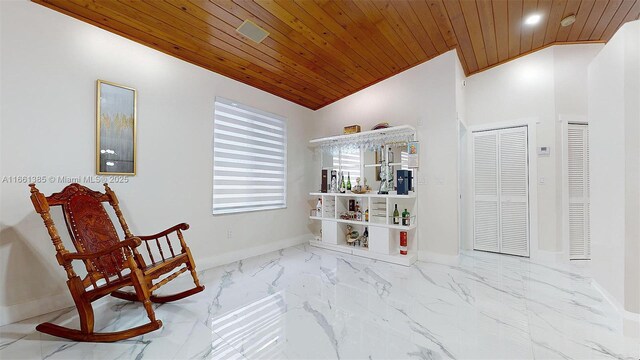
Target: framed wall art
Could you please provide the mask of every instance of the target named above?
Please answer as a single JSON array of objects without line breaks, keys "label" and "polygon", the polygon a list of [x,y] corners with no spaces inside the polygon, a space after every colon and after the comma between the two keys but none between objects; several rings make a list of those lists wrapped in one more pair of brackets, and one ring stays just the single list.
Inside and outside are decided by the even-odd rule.
[{"label": "framed wall art", "polygon": [[96,170],[97,174],[130,175],[136,175],[136,159],[137,93],[135,89],[98,79],[97,83]]}]

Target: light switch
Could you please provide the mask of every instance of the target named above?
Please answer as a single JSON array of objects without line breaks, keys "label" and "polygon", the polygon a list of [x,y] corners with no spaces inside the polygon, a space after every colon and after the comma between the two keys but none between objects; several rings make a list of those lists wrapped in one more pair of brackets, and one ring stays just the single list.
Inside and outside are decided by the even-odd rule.
[{"label": "light switch", "polygon": [[545,183],[545,179],[544,177],[540,177],[539,179],[539,183],[540,185],[544,185]]}]

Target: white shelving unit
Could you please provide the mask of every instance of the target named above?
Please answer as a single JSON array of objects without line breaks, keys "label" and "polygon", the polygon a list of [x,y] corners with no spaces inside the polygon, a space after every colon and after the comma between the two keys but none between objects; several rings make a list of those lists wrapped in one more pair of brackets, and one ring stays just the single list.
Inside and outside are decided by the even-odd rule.
[{"label": "white shelving unit", "polygon": [[[407,195],[398,195],[392,192],[388,194],[377,194],[373,189],[371,193],[359,194],[349,192],[345,193],[330,193],[312,192],[308,195],[314,198],[314,205],[319,197],[322,202],[322,212],[316,216],[310,216],[310,220],[321,221],[322,235],[319,240],[311,240],[309,245],[396,264],[409,266],[417,260],[418,229],[417,222],[418,217],[417,192],[411,192]],[[390,142],[397,141],[399,134],[409,137],[415,136],[415,129],[409,126],[400,126],[391,128],[311,140],[311,145],[337,147],[361,140],[368,137],[373,137],[383,145],[388,133]],[[368,228],[368,247],[348,245],[346,241],[347,225],[361,234]],[[358,201],[363,215],[363,220],[359,221],[340,218],[340,214],[347,211],[349,207],[349,200]],[[396,204],[401,215],[405,208],[410,212],[409,225],[393,224],[393,213]],[[407,232],[407,255],[400,255],[400,234],[403,230]],[[380,166],[377,164],[364,164],[362,168],[370,168]],[[364,212],[369,209],[369,221],[365,221]],[[393,163],[394,168],[402,163]]]}]

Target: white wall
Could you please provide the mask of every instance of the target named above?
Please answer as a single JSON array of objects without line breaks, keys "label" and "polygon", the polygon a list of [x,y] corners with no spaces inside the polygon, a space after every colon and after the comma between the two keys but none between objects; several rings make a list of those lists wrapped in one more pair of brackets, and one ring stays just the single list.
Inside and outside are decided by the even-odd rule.
[{"label": "white wall", "polygon": [[[307,144],[313,112],[282,99],[171,57],[28,1],[0,1],[1,27],[0,176],[82,176],[95,174],[95,81],[101,78],[138,89],[138,174],[126,184],[113,184],[133,232],[137,234],[153,233],[183,221],[192,224],[186,236],[200,269],[300,242],[310,234],[305,208],[309,207],[305,194],[309,191],[306,165],[312,159]],[[288,209],[215,217],[211,216],[212,194],[212,138],[213,102],[218,95],[288,117]],[[0,324],[53,310],[72,303],[66,289],[64,272],[54,259],[54,250],[40,219],[31,206],[27,184],[1,183],[0,188]],[[45,194],[60,190],[65,184],[39,184]],[[56,219],[60,233],[66,233],[64,222],[59,215]],[[86,184],[100,190],[101,184]],[[232,230],[232,239],[227,239],[227,230]]]},{"label": "white wall", "polygon": [[624,24],[589,66],[588,79],[590,142],[592,270],[595,280],[627,311],[640,313],[640,117],[640,21]]},{"label": "white wall", "polygon": [[383,121],[395,125],[409,124],[417,128],[418,139],[421,143],[420,156],[420,169],[417,177],[419,196],[419,250],[422,258],[435,254],[450,256],[457,256],[459,247],[458,243],[457,174],[458,170],[457,159],[458,136],[456,112],[456,76],[457,56],[453,50],[440,56],[347,97],[315,112],[314,121],[316,127],[313,137],[320,137],[341,134],[344,126],[358,124],[365,130],[369,130],[376,124]]},{"label": "white wall", "polygon": [[[561,225],[561,174],[560,169],[561,156],[559,138],[560,130],[558,119],[560,115],[569,114],[586,116],[587,110],[586,77],[587,65],[603,46],[599,44],[554,46],[531,54],[472,76],[466,79],[466,121],[469,126],[496,124],[522,119],[535,119],[538,123],[536,130],[537,146],[551,146],[551,153],[549,157],[537,157],[537,179],[530,179],[536,182],[543,178],[545,184],[538,184],[537,191],[539,251],[558,252],[562,250]],[[472,221],[467,221],[466,240],[463,245],[468,248],[472,247]],[[465,212],[472,214],[472,202],[466,202]],[[470,163],[466,169],[471,172]]]}]

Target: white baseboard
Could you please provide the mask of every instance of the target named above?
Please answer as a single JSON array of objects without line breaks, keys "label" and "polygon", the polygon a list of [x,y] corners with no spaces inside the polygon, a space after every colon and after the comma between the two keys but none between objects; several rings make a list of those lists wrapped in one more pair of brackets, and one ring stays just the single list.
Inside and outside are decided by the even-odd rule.
[{"label": "white baseboard", "polygon": [[553,251],[542,250],[538,249],[538,250],[531,254],[530,259],[534,261],[545,263],[550,263],[554,264],[560,262],[569,262],[568,258],[567,260],[563,259],[564,253],[560,251],[559,252]]},{"label": "white baseboard", "polygon": [[312,233],[298,236],[281,240],[258,246],[246,249],[232,251],[210,257],[202,258],[195,258],[195,261],[199,270],[209,269],[217,266],[224,265],[248,258],[265,254],[270,252],[297,245],[307,243],[313,238]]},{"label": "white baseboard", "polygon": [[0,326],[16,322],[33,317],[66,308],[74,305],[72,298],[68,291],[56,294],[24,303],[6,306],[0,306]]},{"label": "white baseboard", "polygon": [[431,252],[429,251],[418,251],[418,261],[432,262],[437,263],[449,265],[459,265],[459,254],[453,255],[449,255]]},{"label": "white baseboard", "polygon": [[[74,305],[71,297],[67,290],[61,293],[55,294],[28,302],[7,306],[0,306],[0,326],[12,323],[69,307]],[[195,259],[198,270],[203,270],[255,256],[261,255],[288,247],[306,243],[313,238],[312,233],[291,238],[285,239],[254,247],[225,253],[214,256],[199,259]]]},{"label": "white baseboard", "polygon": [[595,279],[591,279],[592,284],[602,295],[618,312],[622,317],[626,320],[634,321],[640,323],[640,314],[629,311],[624,308],[623,304],[619,302],[616,298],[597,282]]}]

